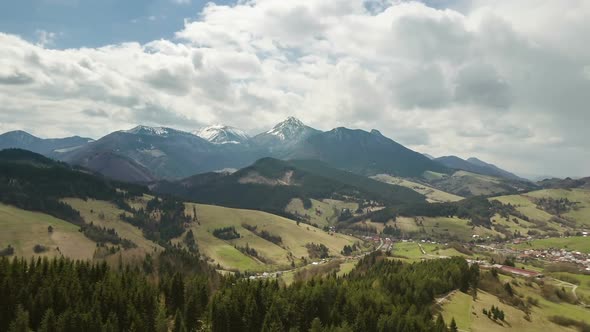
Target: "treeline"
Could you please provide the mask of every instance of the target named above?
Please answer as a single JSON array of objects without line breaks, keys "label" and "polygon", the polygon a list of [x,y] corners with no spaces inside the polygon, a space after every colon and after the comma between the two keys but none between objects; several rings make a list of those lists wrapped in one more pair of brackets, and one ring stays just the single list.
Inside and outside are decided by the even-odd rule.
[{"label": "treeline", "polygon": [[234,281],[231,287],[224,287],[215,295],[211,304],[211,328],[213,332],[236,331],[309,331],[313,324],[315,331],[433,331],[447,331],[445,324],[432,319],[431,304],[435,296],[456,289],[467,290],[479,273],[473,268],[469,268],[466,262],[459,258],[428,261],[411,265],[386,260],[378,254],[373,254],[360,261],[359,266],[344,278],[329,276],[322,279],[296,283],[290,287],[280,287],[276,281],[255,282],[245,281]]},{"label": "treeline", "polygon": [[192,221],[192,217],[185,214],[185,209],[184,202],[170,197],[155,197],[148,201],[145,208],[135,209],[128,207],[127,212],[120,215],[120,219],[138,227],[142,229],[146,238],[165,245],[171,239],[179,237],[184,233],[186,225]]},{"label": "treeline", "polygon": [[391,220],[395,221],[398,216],[409,217],[414,217],[418,216],[425,217],[456,217],[471,220],[472,224],[489,228],[492,224],[491,219],[493,215],[502,211],[515,211],[514,207],[503,204],[496,200],[490,201],[484,197],[479,196],[468,198],[455,202],[433,203],[418,203],[387,207],[383,209],[372,212],[364,216],[350,218],[347,222],[350,223],[361,221],[369,218],[374,222],[386,223]]},{"label": "treeline", "polygon": [[[82,225],[83,221],[78,211],[59,201],[60,198],[73,197],[84,199],[91,198],[115,202],[119,202],[125,199],[146,191],[144,187],[112,181],[91,173],[71,167],[66,164],[54,161],[29,151],[17,149],[8,149],[0,151],[0,202],[12,205],[22,209],[42,212],[78,225]],[[124,190],[117,192],[117,187]]]},{"label": "treeline", "polygon": [[309,257],[312,259],[320,258],[321,259],[330,257],[329,256],[329,249],[323,244],[307,243],[306,246],[308,253]]},{"label": "treeline", "polygon": [[211,269],[195,255],[172,247],[153,257],[149,254],[141,266],[119,268],[115,270],[104,263],[92,263],[61,258],[52,260],[39,258],[31,260],[0,258],[0,331],[64,331],[68,332],[91,331],[134,331],[167,332],[171,326],[176,331],[196,331],[200,329],[203,321],[208,320],[208,307],[212,289],[220,284],[220,276]]},{"label": "treeline", "polygon": [[334,274],[307,281],[299,281],[288,287],[279,286],[277,281],[251,281],[235,276],[222,276],[216,273],[194,254],[176,247],[172,247],[155,256],[147,255],[143,263],[114,269],[103,263],[80,262],[62,258],[50,260],[38,258],[30,260],[0,258],[0,331],[146,331],[150,332],[211,330],[218,331],[307,331],[312,327],[317,331],[394,331],[448,331],[442,319],[432,320],[431,305],[435,296],[457,289],[466,290],[477,283],[478,270],[459,258],[427,261],[410,265],[388,260],[378,252],[362,259],[356,268],[345,277],[338,277]]},{"label": "treeline", "polygon": [[268,241],[280,246],[282,243],[282,239],[280,236],[272,234],[266,230],[258,230],[257,226],[244,223],[244,224],[241,226],[248,230],[260,237]]},{"label": "treeline", "polygon": [[240,238],[241,236],[237,231],[234,226],[227,226],[229,227],[218,228],[213,230],[212,234],[216,237],[223,240],[230,240]]},{"label": "treeline", "polygon": [[[285,215],[284,210],[291,200],[297,198],[303,200],[305,207],[311,207],[311,198],[319,199],[326,198],[344,198],[362,201],[366,200],[375,201],[381,204],[394,205],[415,202],[424,202],[424,196],[410,189],[387,184],[362,176],[332,168],[321,162],[309,161],[292,161],[288,162],[270,158],[264,158],[259,160],[253,165],[240,170],[230,175],[221,176],[208,173],[194,176],[179,182],[161,182],[153,189],[159,193],[176,195],[185,199],[206,204],[213,204],[230,207],[261,210],[280,215]],[[270,185],[255,183],[241,183],[240,179],[253,173],[272,180],[279,180],[290,171],[292,175],[290,180],[298,185]]]},{"label": "treeline", "polygon": [[115,229],[112,228],[108,229],[104,227],[97,226],[92,223],[81,226],[80,230],[86,237],[99,244],[110,243],[114,245],[121,245],[124,249],[128,249],[137,247],[137,245],[131,241],[127,239],[122,239],[118,234]]},{"label": "treeline", "polygon": [[562,198],[556,199],[549,197],[544,197],[536,200],[535,201],[537,208],[541,209],[551,214],[559,216],[564,213],[569,211],[576,206],[577,203],[571,201],[567,198]]}]

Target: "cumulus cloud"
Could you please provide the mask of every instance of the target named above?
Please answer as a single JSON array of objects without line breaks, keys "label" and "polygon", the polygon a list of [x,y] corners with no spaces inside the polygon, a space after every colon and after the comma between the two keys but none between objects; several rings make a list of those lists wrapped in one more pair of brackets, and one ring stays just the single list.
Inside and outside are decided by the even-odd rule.
[{"label": "cumulus cloud", "polygon": [[[524,173],[545,173],[583,175],[590,167],[587,132],[590,98],[590,51],[584,32],[590,30],[590,3],[582,0],[566,2],[546,0],[500,1],[438,1],[416,2],[372,0],[296,1],[250,0],[231,5],[209,4],[169,40],[157,40],[146,44],[125,43],[100,47],[59,50],[50,48],[53,35],[46,33],[34,44],[13,35],[0,34],[0,96],[3,108],[1,129],[32,128],[40,136],[82,134],[95,137],[140,123],[165,125],[191,130],[205,124],[222,122],[254,132],[270,126],[289,115],[297,116],[312,126],[327,130],[340,125],[366,129],[377,128],[384,134],[415,149],[435,155],[457,154],[464,157],[475,156]],[[557,147],[562,147],[559,160],[547,161]]]}]

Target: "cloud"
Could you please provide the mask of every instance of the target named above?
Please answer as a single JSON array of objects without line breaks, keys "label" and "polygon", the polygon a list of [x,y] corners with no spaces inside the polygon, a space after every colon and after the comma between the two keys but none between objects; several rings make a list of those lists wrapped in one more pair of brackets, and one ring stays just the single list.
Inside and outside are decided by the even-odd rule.
[{"label": "cloud", "polygon": [[36,30],[35,33],[37,37],[37,45],[41,46],[42,47],[46,46],[50,46],[54,44],[56,37],[57,39],[57,35],[56,33],[43,30]]},{"label": "cloud", "polygon": [[9,71],[0,69],[0,84],[11,85],[22,85],[29,84],[33,82],[33,78],[26,73],[22,72],[18,69],[13,68]]},{"label": "cloud", "polygon": [[82,113],[91,117],[99,117],[106,118],[109,116],[107,112],[105,110],[99,109],[86,109],[82,111]]},{"label": "cloud", "polygon": [[[12,117],[2,116],[4,128],[32,128],[40,135],[84,134],[97,136],[140,123],[166,125],[188,130],[204,124],[222,122],[254,132],[268,127],[292,114],[321,129],[343,126],[380,130],[383,134],[415,149],[435,155],[458,154],[465,157],[476,155],[496,164],[514,167],[514,171],[542,168],[559,175],[581,175],[589,167],[587,127],[590,117],[587,107],[590,103],[590,50],[584,31],[590,30],[590,6],[587,1],[522,0],[517,2],[461,1],[438,1],[418,2],[373,0],[297,1],[256,0],[227,5],[209,4],[169,40],[157,40],[144,44],[132,42],[94,48],[50,49],[53,33],[40,33],[39,43],[30,43],[17,36],[0,33],[0,95],[5,112],[11,111]],[[547,155],[555,152],[556,147],[562,147],[561,160],[548,161]]]}]

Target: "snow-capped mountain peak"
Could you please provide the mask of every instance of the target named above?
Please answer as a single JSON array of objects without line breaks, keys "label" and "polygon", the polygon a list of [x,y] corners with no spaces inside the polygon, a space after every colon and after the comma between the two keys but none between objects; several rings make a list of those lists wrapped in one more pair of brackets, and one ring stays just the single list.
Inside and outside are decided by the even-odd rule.
[{"label": "snow-capped mountain peak", "polygon": [[276,136],[282,140],[292,139],[300,135],[304,131],[306,130],[307,126],[298,119],[291,116],[286,119],[285,121],[281,122],[275,126],[270,130],[265,133]]},{"label": "snow-capped mountain peak", "polygon": [[152,127],[140,125],[129,130],[125,130],[122,132],[133,134],[138,134],[156,136],[161,136],[165,137],[169,135],[173,130],[169,128],[161,127]]},{"label": "snow-capped mountain peak", "polygon": [[212,143],[217,144],[240,144],[246,142],[250,138],[248,134],[241,130],[234,127],[223,125],[213,125],[194,132],[194,134]]}]

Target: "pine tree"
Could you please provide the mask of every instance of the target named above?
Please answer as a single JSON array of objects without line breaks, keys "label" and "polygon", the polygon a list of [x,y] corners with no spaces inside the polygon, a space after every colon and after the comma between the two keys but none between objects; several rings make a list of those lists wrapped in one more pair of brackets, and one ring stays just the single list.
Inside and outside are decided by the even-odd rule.
[{"label": "pine tree", "polygon": [[458,332],[458,328],[456,324],[456,322],[453,316],[451,323],[449,327],[449,331],[452,332]]},{"label": "pine tree", "polygon": [[58,332],[57,325],[57,319],[52,309],[51,308],[47,309],[47,310],[44,315],[39,329],[38,332]]},{"label": "pine tree", "polygon": [[438,332],[446,332],[447,330],[446,325],[442,316],[442,314],[439,314],[436,321],[435,326],[435,331]]},{"label": "pine tree", "polygon": [[181,310],[177,310],[175,317],[174,324],[174,328],[173,332],[187,332],[187,329],[184,320],[180,311]]},{"label": "pine tree", "polygon": [[177,272],[174,274],[171,285],[170,294],[170,304],[169,302],[171,312],[174,312],[179,309],[182,309],[184,305],[184,282],[181,274]]},{"label": "pine tree", "polygon": [[323,328],[322,329],[322,324],[319,318],[317,317],[315,318],[314,318],[311,324],[311,326],[309,330],[309,332],[322,332]]},{"label": "pine tree", "polygon": [[29,313],[23,309],[23,306],[19,304],[16,311],[16,315],[14,319],[11,323],[9,328],[9,332],[28,332],[30,331],[29,324]]}]

